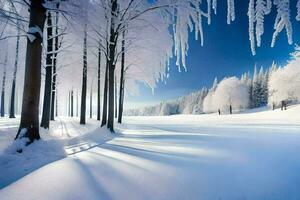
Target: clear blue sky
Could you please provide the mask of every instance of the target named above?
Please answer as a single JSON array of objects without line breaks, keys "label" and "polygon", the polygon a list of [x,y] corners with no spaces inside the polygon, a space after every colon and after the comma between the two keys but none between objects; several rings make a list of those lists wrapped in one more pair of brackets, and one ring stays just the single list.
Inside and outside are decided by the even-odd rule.
[{"label": "clear blue sky", "polygon": [[[166,84],[162,82],[158,83],[153,96],[151,89],[141,85],[139,96],[132,96],[126,99],[127,103],[127,108],[132,107],[137,107],[154,104],[164,100],[173,99],[204,87],[210,87],[215,77],[220,80],[226,76],[240,76],[243,72],[252,71],[256,62],[258,67],[263,66],[267,67],[271,65],[273,61],[279,64],[285,64],[294,48],[294,45],[288,45],[285,31],[279,34],[275,48],[270,47],[273,30],[273,26],[277,10],[273,8],[272,13],[265,18],[265,32],[262,38],[262,47],[258,48],[256,56],[252,56],[250,46],[248,32],[248,18],[247,13],[248,5],[248,1],[236,1],[236,19],[231,25],[227,25],[226,20],[226,1],[218,1],[218,14],[213,16],[211,25],[204,24],[204,45],[202,48],[199,41],[194,41],[194,34],[191,34],[190,41],[190,47],[187,59],[187,72],[179,72],[173,59],[170,68],[170,76],[167,80]],[[295,21],[296,11],[295,7],[296,1],[291,1],[292,13],[292,19],[294,31],[293,36],[294,44],[300,44],[300,22]]]}]

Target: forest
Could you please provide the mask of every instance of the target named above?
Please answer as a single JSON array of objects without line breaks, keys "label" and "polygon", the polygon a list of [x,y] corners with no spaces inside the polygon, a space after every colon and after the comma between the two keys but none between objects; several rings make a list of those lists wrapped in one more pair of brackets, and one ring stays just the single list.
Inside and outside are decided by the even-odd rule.
[{"label": "forest", "polygon": [[[0,199],[208,199],[298,199],[300,194],[296,187],[300,182],[296,170],[300,165],[299,156],[290,156],[299,150],[299,141],[300,57],[300,47],[293,42],[298,40],[298,27],[300,19],[300,0],[247,0],[247,9],[242,9],[242,3],[235,0],[17,0],[0,0]],[[220,13],[225,13],[224,24],[230,27],[243,16],[247,16],[247,39],[244,46],[255,60],[260,49],[273,48],[284,40],[285,44],[293,46],[294,50],[283,65],[274,62],[271,66],[248,66],[249,71],[231,76],[217,76],[210,86],[204,86],[187,95],[178,95],[177,99],[167,100],[155,105],[131,108],[125,107],[128,97],[137,95],[142,84],[154,93],[160,82],[168,83],[173,66],[178,72],[185,73],[189,68],[190,50],[194,40],[203,49],[219,43],[206,40],[206,28],[212,26]],[[263,35],[267,31],[271,31],[272,35]],[[274,173],[268,170],[274,166]]]}]

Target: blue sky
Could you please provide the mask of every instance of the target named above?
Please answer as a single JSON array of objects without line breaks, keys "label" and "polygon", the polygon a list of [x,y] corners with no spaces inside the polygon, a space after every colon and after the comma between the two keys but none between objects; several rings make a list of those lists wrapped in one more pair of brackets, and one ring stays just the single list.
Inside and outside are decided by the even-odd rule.
[{"label": "blue sky", "polygon": [[154,104],[164,100],[173,99],[204,87],[210,87],[215,77],[220,80],[226,76],[240,76],[243,72],[252,71],[255,64],[259,67],[263,66],[267,67],[271,65],[273,61],[281,65],[285,64],[293,50],[295,44],[300,44],[300,22],[295,21],[296,12],[295,5],[296,1],[291,1],[292,13],[292,19],[294,31],[293,35],[294,43],[293,45],[288,45],[285,30],[280,34],[274,48],[270,47],[273,30],[273,26],[277,10],[273,8],[272,13],[265,18],[265,32],[262,38],[262,46],[257,49],[257,54],[253,57],[251,53],[248,32],[248,15],[247,17],[248,1],[236,1],[236,20],[230,25],[226,25],[226,1],[218,1],[218,14],[213,16],[211,25],[204,24],[204,45],[202,48],[199,41],[195,41],[193,32],[191,33],[190,42],[190,47],[187,59],[187,72],[179,72],[173,59],[170,68],[170,76],[165,83],[159,82],[153,94],[150,88],[141,84],[139,95],[135,96],[131,96],[126,99],[126,108],[139,107]]}]

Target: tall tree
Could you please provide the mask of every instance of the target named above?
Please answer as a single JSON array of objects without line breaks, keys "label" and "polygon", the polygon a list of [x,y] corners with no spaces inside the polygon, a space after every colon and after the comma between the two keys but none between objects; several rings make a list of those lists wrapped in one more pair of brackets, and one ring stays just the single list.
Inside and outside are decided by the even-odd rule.
[{"label": "tall tree", "polygon": [[118,114],[117,108],[118,110],[117,105],[117,78],[115,75],[115,118],[117,118]]},{"label": "tall tree", "polygon": [[92,80],[90,91],[90,117],[92,120],[92,111],[93,97],[93,82]]},{"label": "tall tree", "polygon": [[111,22],[110,26],[109,45],[109,55],[108,76],[108,94],[109,98],[108,105],[108,115],[107,128],[112,132],[114,132],[114,86],[115,66],[115,56],[117,44],[118,32],[116,31],[116,27],[118,12],[118,4],[117,0],[111,0]]},{"label": "tall tree", "polygon": [[2,86],[1,98],[1,102],[0,115],[2,117],[4,117],[5,113],[5,96],[6,80],[6,72],[7,58],[7,54],[6,52],[5,59],[5,60],[3,64],[4,65],[3,68]]},{"label": "tall tree", "polygon": [[52,85],[51,103],[50,118],[50,120],[54,120],[55,119],[54,115],[55,116],[54,112],[55,110],[54,105],[55,107],[56,92],[57,67],[57,58],[59,47],[58,37],[59,39],[58,32],[58,27],[59,11],[58,13],[59,5],[61,4],[57,3],[56,6],[57,12],[56,10],[55,23],[55,31],[54,48],[54,52],[52,56],[53,56],[53,68]]},{"label": "tall tree", "polygon": [[[36,140],[40,139],[39,130],[39,107],[41,79],[41,62],[43,34],[43,30],[46,17],[46,8],[42,5],[46,2],[43,0],[31,0],[29,10],[30,14],[29,21],[29,27],[27,41],[26,59],[25,66],[25,73],[23,95],[22,108],[20,125],[19,130],[15,138],[28,138],[27,144],[29,144]],[[20,148],[19,152],[23,151]]]},{"label": "tall tree", "polygon": [[74,104],[74,93],[73,88],[70,92],[70,116],[73,117],[74,115],[74,110],[73,112]]},{"label": "tall tree", "polygon": [[9,114],[9,118],[15,118],[15,100],[16,82],[18,66],[19,53],[20,35],[20,30],[21,29],[17,28],[17,33],[16,48],[15,61],[14,66],[13,77],[11,91],[10,108]]},{"label": "tall tree", "polygon": [[76,98],[76,117],[80,116],[79,115],[79,93],[77,89]]},{"label": "tall tree", "polygon": [[83,52],[83,65],[82,80],[82,84],[81,101],[81,105],[80,120],[80,124],[85,124],[86,122],[86,103],[87,85],[87,25],[85,25],[84,32]]},{"label": "tall tree", "polygon": [[51,96],[52,84],[52,64],[53,44],[53,28],[52,17],[51,12],[48,11],[47,20],[47,46],[46,65],[46,74],[45,79],[44,94],[43,109],[41,123],[41,127],[46,128],[44,129],[49,129],[50,117]]},{"label": "tall tree", "polygon": [[107,119],[108,103],[107,105],[108,99],[108,59],[107,57],[106,64],[105,76],[104,83],[103,100],[102,118],[101,127],[106,125],[107,123]]},{"label": "tall tree", "polygon": [[119,108],[118,123],[122,123],[123,111],[124,93],[125,75],[124,77],[125,69],[125,31],[123,31],[122,48],[121,66],[120,84],[119,93]]},{"label": "tall tree", "polygon": [[[97,77],[97,120],[100,121],[101,109],[101,88],[100,90],[101,82],[101,46],[99,46],[98,53],[98,60]],[[99,45],[101,45],[101,41],[100,40]]]}]

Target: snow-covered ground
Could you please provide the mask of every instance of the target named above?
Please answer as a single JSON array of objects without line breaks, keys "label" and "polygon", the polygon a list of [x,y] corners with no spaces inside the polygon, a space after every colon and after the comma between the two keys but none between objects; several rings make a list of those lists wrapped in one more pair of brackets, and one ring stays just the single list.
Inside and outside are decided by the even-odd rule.
[{"label": "snow-covered ground", "polygon": [[[120,134],[115,137],[109,137],[106,131],[99,129],[97,121],[90,121],[87,127],[80,126],[76,121],[63,117],[60,121],[55,122],[45,140],[53,140],[61,143],[60,147],[69,147],[68,151],[59,160],[50,163],[30,173],[24,177],[3,188],[0,192],[0,199],[100,199],[173,199],[228,200],[250,200],[254,199],[275,200],[300,200],[300,153],[300,105],[289,108],[287,111],[261,111],[219,116],[215,114],[194,116],[195,115],[183,115],[164,117],[126,117],[124,125],[117,127]],[[1,147],[5,146],[16,128],[16,123],[1,119],[0,124],[0,137]],[[2,177],[9,177],[14,175],[12,170],[10,173],[0,170],[0,181],[3,185]],[[5,168],[0,156],[0,168]],[[31,162],[36,162],[33,157]]]}]

